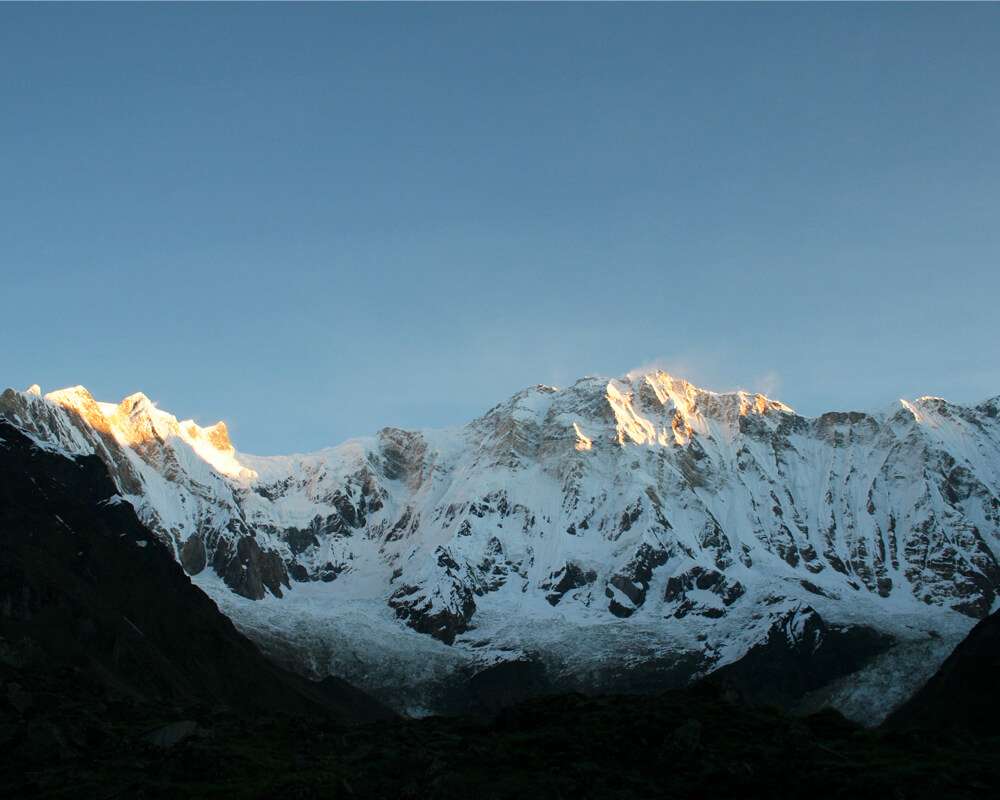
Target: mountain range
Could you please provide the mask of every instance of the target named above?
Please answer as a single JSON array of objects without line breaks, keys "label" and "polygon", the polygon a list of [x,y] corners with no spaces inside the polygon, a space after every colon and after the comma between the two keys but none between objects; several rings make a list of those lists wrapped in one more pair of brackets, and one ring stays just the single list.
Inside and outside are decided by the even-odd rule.
[{"label": "mountain range", "polygon": [[306,455],[256,456],[236,451],[223,422],[206,428],[163,411],[140,392],[115,404],[96,401],[82,386],[42,395],[38,387],[0,395],[0,414],[41,448],[103,461],[117,493],[191,578],[247,636],[281,664],[311,678],[339,676],[407,714],[490,708],[547,691],[638,691],[682,685],[708,674],[723,676],[745,694],[800,710],[831,704],[868,725],[879,721],[927,680],[971,627],[997,607],[1000,578],[1000,397],[969,407],[926,396],[876,412],[832,412],[808,418],[761,394],[711,392],[656,370],[614,379],[587,377],[565,388],[536,386],[518,393],[466,425],[444,430],[406,431],[393,428]]}]

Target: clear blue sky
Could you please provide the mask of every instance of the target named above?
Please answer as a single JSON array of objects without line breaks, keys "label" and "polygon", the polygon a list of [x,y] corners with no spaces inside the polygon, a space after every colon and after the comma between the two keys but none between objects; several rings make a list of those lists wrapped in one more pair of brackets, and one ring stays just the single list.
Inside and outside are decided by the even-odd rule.
[{"label": "clear blue sky", "polygon": [[766,388],[803,412],[878,406],[902,395],[937,394],[968,403],[1000,392],[1000,5],[432,5],[120,5],[0,6],[0,384],[52,388],[81,383],[106,400],[142,389],[168,411],[206,423],[225,418],[240,449],[265,453],[312,449],[388,425],[428,427],[464,422],[528,384],[569,382],[585,374],[616,374],[656,360],[708,388]]}]

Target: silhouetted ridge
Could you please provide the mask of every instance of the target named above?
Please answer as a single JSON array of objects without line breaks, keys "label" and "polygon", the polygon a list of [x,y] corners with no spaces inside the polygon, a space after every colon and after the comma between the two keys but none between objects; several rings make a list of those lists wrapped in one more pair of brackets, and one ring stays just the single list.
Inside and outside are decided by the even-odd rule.
[{"label": "silhouetted ridge", "polygon": [[195,703],[226,706],[240,715],[279,712],[332,714],[343,721],[382,718],[391,715],[368,696],[336,678],[315,684],[271,664],[202,591],[194,587],[165,545],[138,520],[131,505],[121,500],[103,462],[95,456],[70,457],[44,449],[0,417],[0,626],[5,651],[17,654],[5,664],[24,671],[22,678],[31,681],[33,673],[69,670],[110,696],[126,696],[137,702],[170,702],[180,707]]}]

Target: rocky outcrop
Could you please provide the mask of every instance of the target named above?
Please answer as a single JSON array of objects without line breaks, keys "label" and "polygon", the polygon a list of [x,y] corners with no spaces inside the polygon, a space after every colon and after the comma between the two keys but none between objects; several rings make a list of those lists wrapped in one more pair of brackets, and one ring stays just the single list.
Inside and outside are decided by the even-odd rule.
[{"label": "rocky outcrop", "polygon": [[475,602],[471,592],[456,581],[452,586],[448,596],[444,596],[439,592],[430,593],[419,586],[405,585],[400,587],[391,594],[388,600],[389,606],[394,609],[398,618],[404,621],[416,631],[430,635],[446,644],[452,644],[458,635],[468,630],[470,620],[475,610]]},{"label": "rocky outcrop", "polygon": [[[670,551],[661,545],[652,545],[645,542],[639,545],[631,559],[625,564],[623,568],[609,579],[605,594],[610,599],[609,612],[618,617],[628,617],[645,602],[647,590],[655,569],[666,564],[670,556]],[[636,521],[641,514],[641,504],[623,512],[622,521]]]},{"label": "rocky outcrop", "polygon": [[595,570],[585,570],[577,564],[571,562],[566,564],[558,570],[552,572],[539,587],[546,591],[545,599],[552,606],[558,605],[565,595],[572,590],[589,586],[595,582],[597,576]]},{"label": "rocky outcrop", "polygon": [[[725,612],[726,607],[730,606],[742,597],[746,590],[739,581],[728,577],[720,570],[695,565],[668,579],[664,596],[664,600],[673,607],[673,616],[680,619],[690,613],[696,613],[706,617],[721,617]],[[692,597],[696,589],[699,594],[699,600]]]},{"label": "rocky outcrop", "polygon": [[289,578],[285,565],[278,554],[273,551],[262,551],[254,537],[249,535],[244,535],[237,540],[222,540],[215,548],[212,564],[215,571],[235,593],[250,599],[262,599],[265,595],[265,588],[278,598],[283,597],[281,587],[289,588]]},{"label": "rocky outcrop", "polygon": [[431,579],[416,585],[404,585],[395,590],[388,599],[388,604],[395,612],[397,617],[419,632],[428,634],[447,644],[452,644],[457,636],[469,629],[469,623],[476,609],[473,591],[462,578],[462,570],[449,551],[440,547],[437,552],[437,574]]},{"label": "rocky outcrop", "polygon": [[196,575],[203,571],[207,564],[207,553],[203,538],[199,535],[194,535],[187,540],[181,547],[179,555],[180,562],[185,571],[190,575]]}]

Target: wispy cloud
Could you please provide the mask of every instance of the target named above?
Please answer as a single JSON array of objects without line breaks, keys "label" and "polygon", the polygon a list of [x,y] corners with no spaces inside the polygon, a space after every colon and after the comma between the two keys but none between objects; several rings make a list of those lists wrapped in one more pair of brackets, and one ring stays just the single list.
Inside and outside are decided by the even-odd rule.
[{"label": "wispy cloud", "polygon": [[771,370],[753,379],[751,386],[753,391],[767,396],[772,399],[776,399],[782,388],[782,380],[780,375],[777,371]]},{"label": "wispy cloud", "polygon": [[646,361],[626,371],[625,375],[631,379],[651,372],[662,371],[675,377],[684,379],[694,383],[698,383],[707,379],[703,358],[695,359],[689,356],[676,356],[672,357],[657,357]]}]

